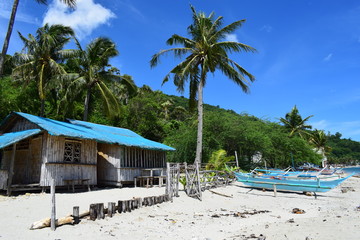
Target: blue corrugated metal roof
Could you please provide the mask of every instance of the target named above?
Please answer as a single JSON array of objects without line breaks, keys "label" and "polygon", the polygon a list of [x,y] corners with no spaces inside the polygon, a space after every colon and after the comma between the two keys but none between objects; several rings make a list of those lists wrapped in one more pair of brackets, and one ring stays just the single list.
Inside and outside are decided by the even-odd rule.
[{"label": "blue corrugated metal roof", "polygon": [[163,144],[143,138],[143,137],[127,129],[119,128],[97,124],[82,121],[74,120],[68,120],[71,122],[69,123],[55,120],[32,115],[30,114],[18,112],[13,113],[22,117],[35,124],[40,128],[47,131],[50,134],[56,136],[63,136],[83,139],[87,139],[94,140],[98,142],[136,147],[155,150],[164,150],[171,151],[175,149]]},{"label": "blue corrugated metal roof", "polygon": [[31,129],[29,130],[23,130],[25,131],[6,133],[0,136],[0,149],[6,147],[22,140],[33,135],[35,135],[41,132],[41,130],[39,129]]}]

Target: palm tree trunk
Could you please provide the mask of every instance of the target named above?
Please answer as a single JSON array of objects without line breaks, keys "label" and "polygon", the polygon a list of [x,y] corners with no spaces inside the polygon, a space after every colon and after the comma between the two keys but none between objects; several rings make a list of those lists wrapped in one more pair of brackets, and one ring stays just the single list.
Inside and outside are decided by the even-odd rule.
[{"label": "palm tree trunk", "polygon": [[87,121],[88,117],[89,105],[91,93],[91,89],[92,88],[88,87],[86,96],[84,106],[84,110],[83,121]]},{"label": "palm tree trunk", "polygon": [[4,41],[3,46],[2,52],[0,58],[0,76],[4,75],[3,74],[4,65],[5,59],[7,52],[10,39],[12,32],[13,27],[16,14],[19,1],[20,0],[14,0],[13,5],[13,6],[9,22],[7,33]]},{"label": "palm tree trunk", "polygon": [[40,113],[40,117],[44,117],[45,113],[45,99],[41,99],[41,106]]},{"label": "palm tree trunk", "polygon": [[198,88],[198,123],[197,138],[196,155],[195,162],[198,162],[200,165],[202,161],[202,146],[203,138],[202,140],[203,134],[203,90],[204,76],[202,76]]}]

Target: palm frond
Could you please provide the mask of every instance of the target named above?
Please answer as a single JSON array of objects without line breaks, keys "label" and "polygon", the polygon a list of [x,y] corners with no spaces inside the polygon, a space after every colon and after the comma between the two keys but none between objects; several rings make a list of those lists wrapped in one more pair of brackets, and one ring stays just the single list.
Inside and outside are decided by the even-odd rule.
[{"label": "palm frond", "polygon": [[150,64],[151,68],[157,66],[160,61],[160,57],[170,52],[174,52],[176,56],[180,57],[187,53],[191,52],[194,50],[191,48],[170,48],[172,49],[163,50],[153,55],[150,61]]},{"label": "palm frond", "polygon": [[219,30],[212,35],[210,39],[211,42],[217,42],[217,41],[222,39],[226,37],[227,34],[231,34],[232,33],[237,29],[241,27],[242,25],[246,20],[245,19],[241,19],[243,20],[236,21],[230,24]]}]

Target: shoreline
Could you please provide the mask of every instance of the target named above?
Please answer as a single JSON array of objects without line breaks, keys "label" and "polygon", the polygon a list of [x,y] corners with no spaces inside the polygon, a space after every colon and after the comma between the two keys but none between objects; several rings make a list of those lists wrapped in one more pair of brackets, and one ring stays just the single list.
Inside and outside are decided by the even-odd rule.
[{"label": "shoreline", "polygon": [[[47,228],[36,230],[29,230],[30,225],[34,222],[50,216],[50,194],[27,194],[14,197],[8,197],[0,196],[0,211],[1,217],[0,239],[151,239],[191,239],[195,240],[226,239],[260,239],[264,237],[268,239],[327,239],[358,239],[360,232],[360,178],[350,178],[340,186],[326,193],[319,193],[317,199],[312,196],[307,196],[301,193],[278,192],[275,198],[272,191],[264,191],[242,187],[241,183],[236,182],[226,187],[217,188],[212,190],[232,197],[224,197],[208,191],[203,192],[203,202],[189,197],[181,190],[180,197],[174,197],[173,202],[168,202],[148,207],[143,207],[128,213],[116,214],[111,218],[93,221],[84,219],[77,225],[66,225],[58,227],[55,232]],[[126,200],[136,197],[154,196],[164,194],[165,188],[154,187],[149,189],[141,188],[103,189],[90,192],[70,193],[56,193],[57,219],[72,213],[72,206],[80,206],[80,212],[87,210],[91,203],[102,202],[106,205],[110,201]],[[296,207],[306,212],[302,214],[295,214],[291,212]]]}]

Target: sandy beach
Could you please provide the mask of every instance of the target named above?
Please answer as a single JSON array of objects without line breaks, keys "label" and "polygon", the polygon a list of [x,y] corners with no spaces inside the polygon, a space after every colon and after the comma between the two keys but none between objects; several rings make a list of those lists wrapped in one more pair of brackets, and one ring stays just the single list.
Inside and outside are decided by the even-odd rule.
[{"label": "sandy beach", "polygon": [[[212,239],[303,239],[325,240],[334,239],[360,239],[360,178],[350,178],[340,186],[326,193],[319,194],[317,199],[312,196],[296,193],[278,192],[276,198],[272,191],[253,190],[242,187],[241,183],[234,183],[229,186],[212,190],[232,197],[221,196],[208,191],[203,192],[203,201],[187,197],[184,192],[180,190],[180,197],[174,198],[173,202],[167,202],[149,207],[143,207],[128,213],[117,214],[111,218],[93,221],[83,218],[78,225],[66,225],[58,227],[55,232],[47,228],[36,230],[28,230],[32,223],[50,216],[51,208],[51,197],[49,193],[45,194],[38,193],[26,194],[13,197],[0,196],[0,239],[105,239],[191,239],[195,240]],[[154,187],[149,189],[140,188],[105,189],[76,193],[56,193],[56,199],[57,217],[63,217],[72,213],[73,206],[80,206],[80,212],[88,210],[90,203],[104,203],[130,199],[134,197],[157,196],[165,193],[165,188]],[[303,214],[296,214],[292,212],[295,207],[305,211]]]}]

